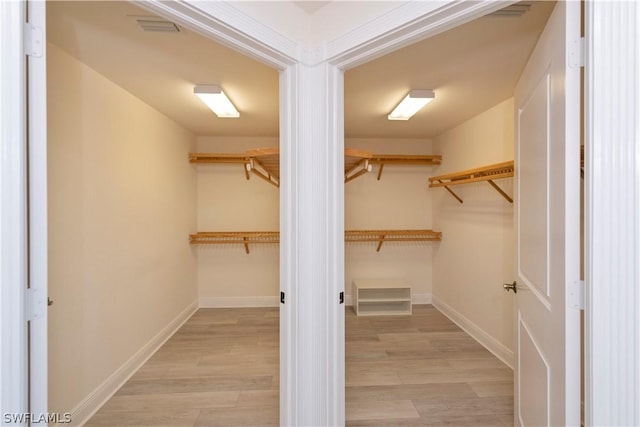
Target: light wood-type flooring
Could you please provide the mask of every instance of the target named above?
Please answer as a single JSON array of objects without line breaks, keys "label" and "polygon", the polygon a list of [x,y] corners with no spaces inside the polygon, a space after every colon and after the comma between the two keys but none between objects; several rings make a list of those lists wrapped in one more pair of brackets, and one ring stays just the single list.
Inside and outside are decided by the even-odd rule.
[{"label": "light wood-type flooring", "polygon": [[[356,317],[349,306],[346,311],[346,421],[350,426],[513,426],[513,372],[475,341],[430,305],[414,306],[414,315],[408,316]],[[244,309],[201,309],[96,413],[86,426],[259,426],[278,425],[279,399],[279,321],[277,308],[248,308]]]}]

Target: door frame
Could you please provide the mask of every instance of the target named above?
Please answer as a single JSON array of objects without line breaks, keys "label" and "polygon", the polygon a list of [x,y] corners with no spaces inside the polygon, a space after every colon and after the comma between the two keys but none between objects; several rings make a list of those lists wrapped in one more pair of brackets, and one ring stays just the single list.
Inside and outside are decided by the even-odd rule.
[{"label": "door frame", "polygon": [[28,299],[29,337],[29,408],[33,414],[43,414],[47,412],[48,406],[48,237],[47,138],[46,43],[46,2],[28,0],[27,5],[28,20],[40,42],[32,46],[36,50],[28,56],[27,67],[28,73],[27,84],[28,168],[28,235],[29,259],[28,268],[30,297]]},{"label": "door frame", "polygon": [[591,0],[585,3],[585,37],[586,41],[585,64],[585,281],[586,285],[585,322],[585,425],[640,425],[640,311],[640,266],[638,262],[640,254],[640,121],[640,5],[636,2],[608,2]]},{"label": "door frame", "polygon": [[23,29],[26,18],[26,2],[0,2],[0,38],[1,44],[0,73],[0,271],[0,411],[3,415],[3,424],[5,414],[21,414],[28,410],[27,344],[26,311],[27,264],[27,193],[26,106],[26,67],[23,42]]},{"label": "door frame", "polygon": [[[47,198],[46,47],[44,43],[46,31],[46,6],[44,2],[22,1],[0,3],[0,21],[2,48],[0,75],[0,127],[2,136],[0,150],[0,280],[0,340],[0,412],[3,416],[2,423],[9,422],[5,414],[19,417],[24,413],[43,414],[47,412],[48,369],[47,334]],[[31,26],[29,44],[24,37],[27,19]],[[39,422],[25,416],[22,422]]]},{"label": "door frame", "polygon": [[[640,246],[640,197],[637,178],[640,173],[640,155],[633,135],[638,135],[637,113],[640,109],[639,29],[640,13],[635,3],[587,1],[586,6],[586,147],[585,151],[586,251],[586,424],[604,424],[616,414],[620,424],[640,424],[640,414],[635,407],[639,398],[640,388],[634,378],[640,377],[640,335],[637,308],[640,303],[640,274],[636,264]],[[301,53],[300,45],[247,16],[228,3],[162,3],[151,0],[145,6],[282,71],[298,62],[325,61],[345,70],[402,47],[469,21],[506,4],[498,2],[452,1],[435,5],[430,2],[409,2],[339,38],[325,43],[319,57]],[[27,196],[23,147],[9,144],[24,139],[23,76],[22,43],[8,42],[22,39],[22,21],[21,2],[0,2],[0,26],[2,33],[0,60],[2,81],[12,83],[2,86],[0,125],[0,228],[2,239],[0,250],[1,315],[0,334],[2,349],[0,353],[0,413],[26,409],[26,341],[21,331],[25,316],[26,244],[26,212],[22,206]],[[617,106],[626,106],[628,114],[621,114],[611,120],[607,112]],[[31,243],[46,254],[46,242],[38,240]],[[281,127],[292,126],[287,117],[281,117]],[[281,271],[283,281],[290,280],[291,271]],[[343,105],[333,104],[337,115],[343,114]],[[327,220],[335,224],[341,214],[336,208],[335,216]],[[281,203],[290,202],[291,194],[284,193]],[[615,283],[617,298],[610,292],[610,283]],[[293,141],[280,141],[285,151]],[[289,94],[281,90],[280,97],[285,103]],[[623,141],[616,139],[624,129],[626,137]],[[626,41],[608,46],[604,41]],[[337,360],[326,360],[329,364],[344,363]],[[612,369],[627,374],[614,376]],[[281,239],[292,239],[285,234]]]}]

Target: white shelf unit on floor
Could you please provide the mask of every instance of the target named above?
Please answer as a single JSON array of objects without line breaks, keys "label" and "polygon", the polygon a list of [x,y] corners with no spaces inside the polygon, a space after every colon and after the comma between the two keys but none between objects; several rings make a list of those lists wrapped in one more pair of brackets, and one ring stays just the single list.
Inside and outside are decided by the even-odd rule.
[{"label": "white shelf unit on floor", "polygon": [[412,313],[411,292],[411,287],[406,281],[398,279],[354,279],[352,284],[353,308],[357,316],[373,315],[409,315]]}]

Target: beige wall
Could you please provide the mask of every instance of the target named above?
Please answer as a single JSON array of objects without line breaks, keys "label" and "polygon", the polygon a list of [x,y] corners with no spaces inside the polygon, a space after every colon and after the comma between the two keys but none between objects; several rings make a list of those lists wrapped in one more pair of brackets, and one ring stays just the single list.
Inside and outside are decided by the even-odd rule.
[{"label": "beige wall", "polygon": [[[502,284],[514,281],[514,240],[513,207],[486,182],[451,187],[465,200],[462,205],[441,188],[431,189],[433,196],[433,223],[435,228],[443,232],[443,241],[434,249],[433,266],[433,289],[434,297],[446,304],[510,351],[514,349],[514,294],[504,292]],[[507,161],[513,159],[513,100],[509,99],[434,139],[434,151],[443,156],[443,163],[435,171],[436,175]],[[509,194],[513,195],[513,179],[509,178],[496,181]]]},{"label": "beige wall", "polygon": [[[381,180],[377,180],[378,165],[370,172],[346,184],[345,189],[345,229],[432,229],[432,217],[431,194],[427,186],[427,178],[436,167],[430,166],[388,166],[384,168]],[[376,243],[348,243],[345,248],[345,280],[346,294],[350,296],[352,280],[360,278],[403,278],[411,284],[415,302],[424,302],[432,292],[432,251],[440,242],[399,242],[383,244],[380,252],[376,252]],[[362,149],[381,154],[433,154],[431,140],[397,139],[348,139],[345,144],[349,148]]]},{"label": "beige wall", "polygon": [[[242,164],[199,164],[195,167],[197,171],[197,193],[198,231],[279,231],[279,189],[256,176],[252,175],[250,180],[246,180]],[[200,245],[195,248],[198,259],[198,282],[199,294],[205,305],[220,305],[230,298],[253,299],[257,297],[272,297],[274,301],[279,292],[279,246],[275,244],[250,245],[250,254],[246,254],[243,245]],[[198,152],[231,153],[241,153],[249,149],[278,146],[278,138],[202,137],[198,137]],[[238,304],[240,300],[233,300],[232,304]]]},{"label": "beige wall", "polygon": [[60,412],[72,411],[99,386],[197,298],[195,256],[186,236],[196,230],[196,177],[194,168],[187,162],[187,153],[195,148],[195,139],[189,132],[53,45],[48,45],[49,229],[49,288],[54,304],[49,311],[49,410]]}]

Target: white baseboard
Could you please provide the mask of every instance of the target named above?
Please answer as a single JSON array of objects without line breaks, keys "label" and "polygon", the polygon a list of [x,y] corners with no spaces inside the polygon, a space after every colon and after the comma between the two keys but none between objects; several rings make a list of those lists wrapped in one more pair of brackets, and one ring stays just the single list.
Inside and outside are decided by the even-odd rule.
[{"label": "white baseboard", "polygon": [[467,318],[435,296],[432,297],[434,307],[447,317],[502,361],[513,369],[514,365],[514,353],[497,340],[488,334],[476,324]]},{"label": "white baseboard", "polygon": [[[200,297],[199,302],[199,308],[231,308],[254,307],[275,307],[279,306],[279,300],[277,296],[261,296],[257,297]],[[432,296],[429,292],[428,294],[412,294],[412,304],[431,304]],[[345,295],[345,305],[350,306],[354,305],[352,295]]]},{"label": "white baseboard", "polygon": [[71,413],[72,422],[69,424],[55,424],[58,426],[83,426],[106,402],[176,331],[195,313],[198,308],[198,301],[196,300],[190,304],[175,318],[120,367],[108,378],[82,401]]},{"label": "white baseboard", "polygon": [[237,308],[260,307],[279,307],[279,300],[278,296],[259,296],[255,297],[199,297],[199,308]]},{"label": "white baseboard", "polygon": [[[422,294],[417,294],[413,293],[412,296],[412,304],[416,305],[417,304],[421,305],[426,304],[432,304],[432,294],[428,293]],[[345,305],[349,306],[353,306],[353,300],[352,295],[345,295]]]}]

